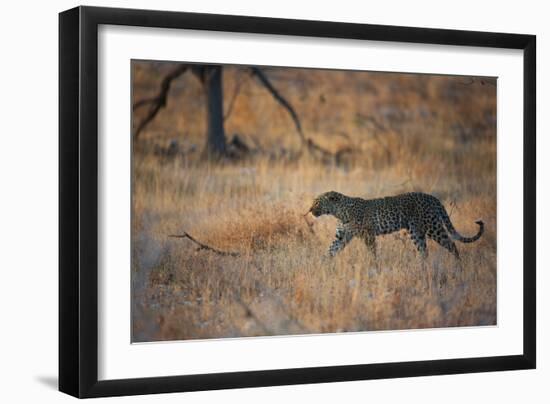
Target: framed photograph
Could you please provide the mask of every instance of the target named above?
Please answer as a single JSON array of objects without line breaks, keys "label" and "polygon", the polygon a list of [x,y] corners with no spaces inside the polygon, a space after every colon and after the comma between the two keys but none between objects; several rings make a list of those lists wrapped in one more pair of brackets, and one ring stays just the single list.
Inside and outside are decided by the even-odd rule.
[{"label": "framed photograph", "polygon": [[535,211],[535,36],[527,35],[173,12],[80,7],[59,14],[60,256],[59,389],[78,398],[418,376],[536,368]]}]

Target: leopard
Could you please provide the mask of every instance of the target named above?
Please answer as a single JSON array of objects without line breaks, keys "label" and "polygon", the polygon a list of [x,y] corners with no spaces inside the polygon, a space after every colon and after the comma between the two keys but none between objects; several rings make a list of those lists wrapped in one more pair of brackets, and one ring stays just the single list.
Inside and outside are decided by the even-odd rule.
[{"label": "leopard", "polygon": [[425,259],[428,255],[427,242],[427,237],[433,240],[452,254],[460,261],[460,254],[454,242],[471,243],[477,241],[484,232],[484,222],[480,219],[474,222],[479,226],[478,233],[471,237],[466,237],[460,234],[454,227],[447,212],[439,199],[432,195],[420,192],[413,192],[373,199],[365,199],[358,197],[351,197],[335,191],[328,191],[315,198],[310,208],[306,214],[310,213],[315,217],[326,215],[332,215],[338,219],[335,237],[330,246],[327,253],[328,257],[333,257],[345,247],[355,237],[361,238],[376,259],[376,237],[404,230],[408,232],[413,243],[421,257]]}]

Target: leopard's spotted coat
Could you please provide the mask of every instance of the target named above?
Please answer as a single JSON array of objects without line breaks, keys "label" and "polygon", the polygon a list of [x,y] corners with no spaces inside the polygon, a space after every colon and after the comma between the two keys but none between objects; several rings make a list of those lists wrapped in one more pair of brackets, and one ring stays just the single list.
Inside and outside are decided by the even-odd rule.
[{"label": "leopard's spotted coat", "polygon": [[332,215],[339,219],[336,231],[336,236],[329,249],[328,254],[333,256],[340,251],[356,236],[361,237],[372,252],[376,256],[375,236],[387,234],[404,229],[408,231],[417,249],[423,257],[427,257],[426,237],[431,238],[449,251],[458,259],[459,253],[452,239],[467,243],[474,242],[480,238],[484,230],[484,224],[481,220],[475,221],[479,226],[479,232],[474,237],[464,237],[455,230],[444,207],[437,198],[429,194],[414,192],[388,197],[368,200],[360,198],[347,196],[337,192],[332,191],[321,194],[314,201],[309,211],[316,217],[323,215]]}]

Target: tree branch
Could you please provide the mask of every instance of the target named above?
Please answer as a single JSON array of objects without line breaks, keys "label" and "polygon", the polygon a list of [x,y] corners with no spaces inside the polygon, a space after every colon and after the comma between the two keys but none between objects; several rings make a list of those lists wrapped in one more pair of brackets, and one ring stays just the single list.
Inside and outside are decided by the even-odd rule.
[{"label": "tree branch", "polygon": [[307,141],[308,150],[312,153],[318,152],[324,159],[330,158],[330,159],[335,157],[335,154],[334,154],[328,150],[317,144],[310,138],[308,138]]},{"label": "tree branch", "polygon": [[348,148],[337,153],[333,153],[314,142],[311,138],[306,138],[303,132],[300,120],[295,110],[291,105],[275,88],[262,70],[256,67],[251,67],[252,74],[256,76],[259,80],[275,99],[280,104],[288,111],[291,116],[296,128],[301,141],[300,146],[300,153],[303,146],[306,145],[309,152],[314,155],[317,154],[321,154],[321,159],[330,160],[334,160],[338,165],[341,157],[344,153],[348,152]]},{"label": "tree branch", "polygon": [[262,70],[256,67],[251,67],[252,74],[256,76],[259,80],[275,99],[278,102],[289,112],[296,127],[299,136],[301,141],[301,147],[305,142],[306,140],[302,130],[301,124],[297,114],[294,109],[286,99],[276,90]]},{"label": "tree branch", "polygon": [[390,161],[392,157],[392,153],[385,141],[382,141],[382,139],[379,135],[379,132],[388,132],[387,128],[372,116],[367,116],[357,112],[356,116],[356,120],[360,127],[364,127],[366,123],[370,123],[374,129],[370,133],[374,139],[383,149],[386,155],[387,160]]},{"label": "tree branch", "polygon": [[133,105],[133,111],[135,111],[139,108],[148,104],[150,105],[146,115],[138,124],[134,132],[134,139],[137,139],[142,130],[151,122],[161,109],[166,106],[168,94],[172,81],[181,75],[189,68],[184,64],[178,66],[171,72],[162,79],[159,92],[156,96],[146,98],[136,101]]},{"label": "tree branch", "polygon": [[198,250],[208,250],[213,252],[219,255],[227,256],[231,256],[235,257],[240,256],[240,253],[236,252],[222,251],[201,242],[197,240],[188,233],[187,232],[183,232],[183,234],[179,235],[170,235],[167,237],[176,238],[187,238],[198,245]]}]

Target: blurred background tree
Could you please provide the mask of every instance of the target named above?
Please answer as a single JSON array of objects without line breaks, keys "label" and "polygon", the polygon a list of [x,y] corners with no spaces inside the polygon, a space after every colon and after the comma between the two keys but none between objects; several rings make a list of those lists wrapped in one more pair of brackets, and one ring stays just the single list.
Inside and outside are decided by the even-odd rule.
[{"label": "blurred background tree", "polygon": [[[206,112],[207,128],[205,145],[203,151],[203,157],[216,159],[227,155],[227,143],[224,125],[225,118],[223,108],[224,103],[223,84],[223,66],[219,65],[192,64],[180,64],[161,79],[159,91],[155,96],[141,99],[135,102],[133,106],[134,112],[143,107],[148,106],[148,110],[144,116],[136,125],[134,129],[134,142],[138,139],[140,134],[166,104],[168,95],[172,82],[187,71],[191,71],[198,79],[202,85],[206,96]],[[300,139],[300,151],[305,142],[311,147],[317,147],[310,138],[306,141],[299,118],[295,110],[282,94],[276,89],[263,71],[256,67],[243,68],[251,75],[256,77],[258,81],[291,116]]]}]

